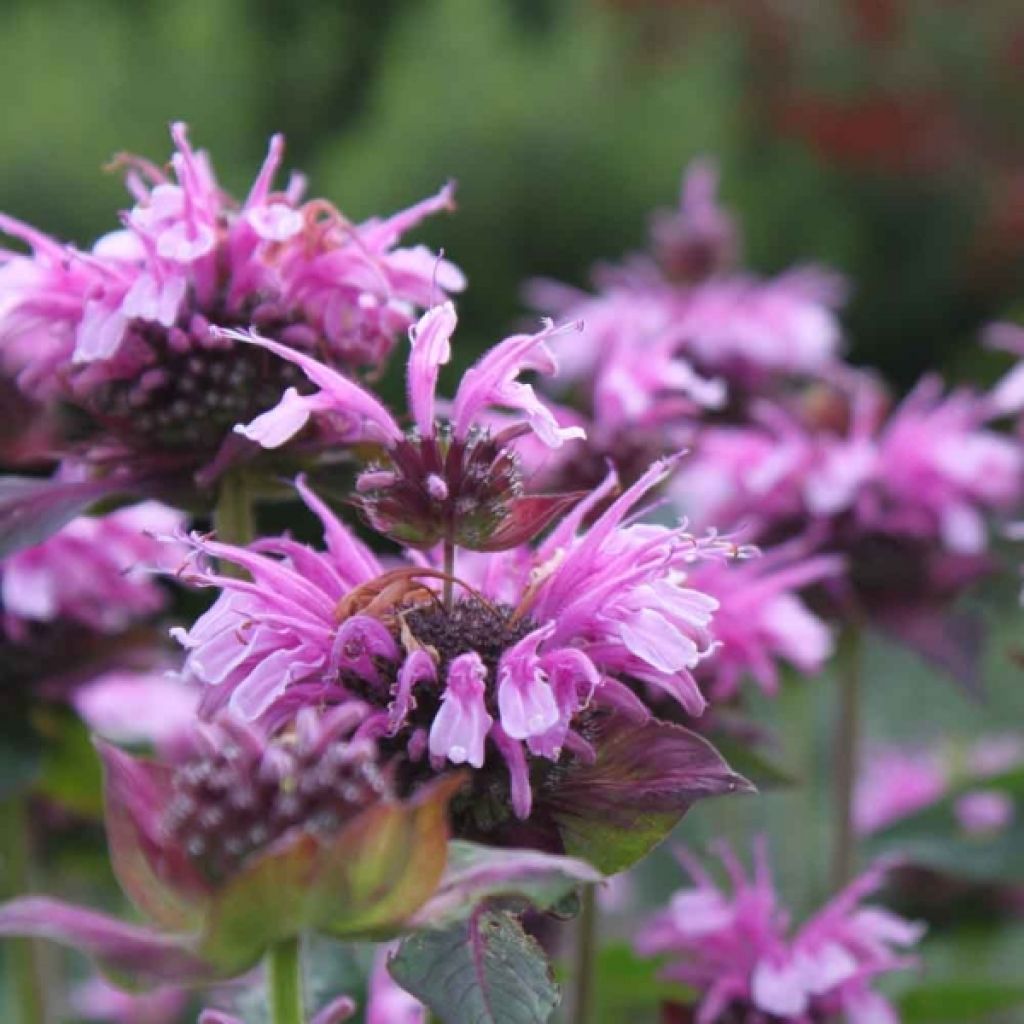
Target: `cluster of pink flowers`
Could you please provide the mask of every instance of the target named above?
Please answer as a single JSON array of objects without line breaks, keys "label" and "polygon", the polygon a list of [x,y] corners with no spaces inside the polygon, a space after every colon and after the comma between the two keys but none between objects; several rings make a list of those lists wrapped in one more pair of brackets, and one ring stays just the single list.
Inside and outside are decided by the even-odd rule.
[{"label": "cluster of pink flowers", "polygon": [[791,932],[788,913],[778,904],[763,840],[755,844],[753,874],[748,873],[729,847],[721,844],[719,852],[732,892],[718,885],[696,858],[682,850],[678,857],[695,884],[674,894],[667,909],[655,914],[635,939],[641,955],[666,957],[664,976],[694,988],[700,995],[696,1024],[708,1024],[727,1019],[753,1024],[764,1019],[807,1024],[815,1020],[840,1018],[852,1024],[890,1024],[899,1020],[892,1005],[872,987],[877,976],[914,966],[916,961],[902,951],[918,943],[925,929],[877,906],[863,905],[863,900],[883,884],[886,869],[882,864],[871,869],[839,893],[800,928]]},{"label": "cluster of pink flowers", "polygon": [[379,371],[397,338],[438,295],[464,286],[461,272],[423,247],[399,248],[400,237],[429,215],[452,207],[451,187],[393,217],[353,224],[324,199],[303,200],[304,178],[294,174],[282,192],[273,189],[283,152],[283,138],[274,136],[264,164],[243,203],[236,203],[220,189],[206,153],[192,149],[182,123],[170,129],[176,147],[168,172],[141,157],[119,157],[134,204],[122,217],[123,227],[100,238],[87,253],[61,243],[12,218],[0,217],[0,229],[32,247],[29,255],[8,251],[0,256],[0,366],[33,398],[66,402],[84,414],[92,429],[90,457],[107,462],[145,454],[173,467],[201,468],[221,454],[234,425],[273,405],[293,378],[284,363],[267,364],[257,351],[241,349],[213,327],[257,326],[299,351],[314,353],[347,372]]},{"label": "cluster of pink flowers", "polygon": [[[184,1011],[183,985],[223,983],[311,931],[350,941],[478,927],[477,910],[559,906],[574,888],[622,870],[663,839],[695,800],[754,789],[712,745],[717,728],[750,738],[767,733],[738,715],[748,681],[773,696],[788,669],[813,677],[834,657],[837,634],[868,615],[943,608],[989,566],[989,520],[1017,512],[1024,489],[1024,452],[992,422],[1024,407],[1019,369],[986,396],[925,380],[896,406],[874,378],[841,363],[841,281],[821,268],[799,268],[768,281],[739,270],[740,231],[716,200],[717,174],[704,162],[688,170],[678,209],[654,217],[648,253],[598,273],[596,295],[538,283],[532,297],[567,322],[508,337],[483,353],[444,399],[439,380],[452,358],[462,273],[426,247],[401,247],[403,233],[452,204],[451,187],[395,216],[353,224],[323,199],[304,201],[300,176],[274,190],[284,144],[277,136],[245,200],[236,203],[219,188],[209,160],[175,123],[170,169],[121,156],[133,202],[120,227],[83,253],[6,216],[0,228],[31,250],[0,252],[0,381],[41,413],[45,429],[11,451],[58,463],[53,479],[13,478],[0,491],[0,547],[23,546],[0,560],[0,665],[19,686],[23,711],[53,683],[99,739],[113,870],[151,927],[37,897],[0,906],[0,935],[43,937],[80,947],[121,978],[158,987],[150,997],[125,996],[95,981],[76,992],[76,1011],[85,1018],[166,1023]],[[888,865],[871,868],[795,931],[779,903],[761,842],[750,873],[724,845],[725,888],[687,852],[679,856],[694,881],[639,932],[637,952],[667,958],[666,976],[696,991],[696,1022],[891,1024],[896,1010],[874,987],[877,977],[909,966],[923,928],[863,901],[882,886]],[[993,778],[1024,763],[1019,740],[986,741],[953,763],[939,751],[874,750],[866,760],[851,812],[863,837],[953,795],[960,829],[987,837],[1013,822],[1014,802]],[[368,983],[367,1024],[423,1024],[433,992],[402,981],[404,946],[380,947]],[[321,528],[323,544],[250,531],[254,503],[285,477]],[[91,518],[74,514],[113,494],[173,496],[205,516],[219,487],[214,532],[153,500]],[[151,628],[178,583],[214,595],[203,613],[156,638]],[[401,336],[408,337],[405,416],[390,409],[372,387]],[[339,1024],[358,1011],[346,994],[327,1001],[310,1024]],[[341,478],[366,533],[357,533],[332,504]],[[555,378],[561,361],[567,383],[556,405],[532,381]],[[202,1011],[201,1024],[236,1024],[235,1003]],[[903,635],[922,641],[921,618],[902,616]],[[731,705],[692,730],[710,703]],[[112,744],[151,749],[153,760]]]}]

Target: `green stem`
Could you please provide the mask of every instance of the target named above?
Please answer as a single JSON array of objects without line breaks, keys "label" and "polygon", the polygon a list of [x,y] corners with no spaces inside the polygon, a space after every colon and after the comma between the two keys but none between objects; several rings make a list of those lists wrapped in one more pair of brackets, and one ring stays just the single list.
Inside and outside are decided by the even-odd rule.
[{"label": "green stem", "polygon": [[454,605],[455,552],[455,543],[450,540],[445,540],[443,545],[444,555],[444,569],[445,577],[443,585],[443,602],[446,609],[450,614]]},{"label": "green stem", "polygon": [[[221,481],[213,518],[217,540],[223,543],[244,546],[251,542],[256,536],[254,507],[249,482],[242,470],[226,473]],[[226,560],[220,570],[228,575],[245,576],[244,571]]]},{"label": "green stem", "polygon": [[272,947],[267,954],[266,967],[272,1024],[301,1024],[305,1023],[302,989],[300,942],[298,937],[283,941]]},{"label": "green stem", "polygon": [[[27,1024],[45,1024],[49,1019],[46,1003],[46,977],[41,944],[34,940],[17,940],[8,942],[5,951],[9,996],[15,1003],[14,1020]],[[0,825],[0,840],[4,845],[2,852],[3,865],[2,876],[6,881],[6,895],[15,896],[24,895],[31,887],[31,838],[26,804],[28,797],[24,794],[11,797],[3,804]]]},{"label": "green stem", "polygon": [[854,792],[859,756],[862,675],[863,671],[863,642],[862,631],[857,623],[846,626],[840,642],[838,664],[839,683],[838,716],[835,727],[835,800],[836,826],[834,840],[831,881],[835,889],[841,888],[852,878],[856,861],[856,840],[853,817]]},{"label": "green stem", "polygon": [[587,885],[582,892],[580,913],[577,922],[574,974],[573,979],[574,990],[573,1003],[573,1024],[594,1024],[595,994],[594,990],[597,944],[598,910],[596,900],[596,887]]}]

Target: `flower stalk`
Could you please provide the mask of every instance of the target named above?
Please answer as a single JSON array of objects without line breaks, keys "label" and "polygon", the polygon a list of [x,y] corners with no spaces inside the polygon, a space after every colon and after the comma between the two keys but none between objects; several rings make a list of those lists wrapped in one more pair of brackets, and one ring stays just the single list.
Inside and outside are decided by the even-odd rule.
[{"label": "flower stalk", "polygon": [[443,585],[443,600],[445,609],[450,613],[453,609],[454,603],[455,557],[455,545],[453,540],[447,538],[444,542],[443,562],[445,578]]},{"label": "flower stalk", "polygon": [[[26,939],[10,943],[6,952],[8,1000],[16,1009],[14,1020],[26,1024],[46,1024],[49,1020],[46,1004],[46,988],[41,947],[38,941]],[[31,888],[29,876],[31,860],[29,821],[25,805],[26,795],[14,795],[0,806],[0,833],[4,838],[2,877],[7,879],[7,887],[11,894],[20,894]]]},{"label": "flower stalk", "polygon": [[[221,542],[244,546],[250,543],[256,535],[255,512],[250,483],[243,471],[234,471],[224,475],[220,482],[219,492],[214,512],[214,525],[217,537]],[[228,575],[245,576],[245,572],[233,563],[225,561],[221,570]]]},{"label": "flower stalk", "polygon": [[834,794],[836,819],[831,878],[833,888],[837,890],[847,884],[853,876],[856,858],[856,839],[853,817],[854,791],[859,757],[861,698],[863,666],[863,632],[859,623],[853,622],[846,627],[840,641],[838,664],[839,687],[837,720],[835,724],[835,743]]},{"label": "flower stalk", "polygon": [[585,886],[581,892],[581,906],[577,924],[574,971],[573,1024],[593,1024],[595,1003],[595,977],[598,925],[598,910],[596,900],[596,886]]},{"label": "flower stalk", "polygon": [[300,940],[297,936],[279,942],[269,950],[266,960],[267,983],[270,1002],[272,1024],[305,1024],[303,1001]]}]

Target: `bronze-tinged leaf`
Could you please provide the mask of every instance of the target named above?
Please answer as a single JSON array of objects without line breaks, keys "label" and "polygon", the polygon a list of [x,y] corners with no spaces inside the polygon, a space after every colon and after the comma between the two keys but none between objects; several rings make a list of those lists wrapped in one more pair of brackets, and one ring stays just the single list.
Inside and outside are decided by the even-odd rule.
[{"label": "bronze-tinged leaf", "polygon": [[503,521],[491,532],[485,541],[475,540],[465,545],[479,551],[498,551],[508,549],[530,541],[555,520],[579,502],[589,492],[579,491],[549,495],[528,495],[515,499]]},{"label": "bronze-tinged leaf", "polygon": [[543,797],[543,810],[555,820],[566,854],[584,859],[604,873],[612,874],[631,866],[664,839],[695,801],[713,796],[755,791],[751,783],[733,771],[709,741],[684,728],[654,719],[640,724],[616,713],[595,718],[588,736],[597,753],[594,763],[574,762]]},{"label": "bronze-tinged leaf", "polygon": [[408,918],[432,895],[442,876],[447,858],[449,800],[465,781],[461,775],[451,775],[429,785],[409,802],[382,802],[362,812],[331,837],[320,837],[304,831],[288,835],[251,860],[217,895],[200,944],[203,954],[225,971],[243,968],[272,943],[311,929],[350,939],[387,937],[396,934]]},{"label": "bronze-tinged leaf", "polygon": [[210,889],[180,847],[166,842],[161,830],[161,816],[171,800],[173,769],[168,765],[134,757],[103,741],[96,742],[103,765],[106,829],[113,868],[122,888],[139,910],[166,930],[193,931],[200,927],[210,896]]}]

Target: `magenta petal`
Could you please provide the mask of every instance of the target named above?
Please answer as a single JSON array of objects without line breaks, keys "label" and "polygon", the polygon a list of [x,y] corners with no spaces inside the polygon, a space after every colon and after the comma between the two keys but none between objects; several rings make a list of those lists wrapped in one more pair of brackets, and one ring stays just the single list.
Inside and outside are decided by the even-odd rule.
[{"label": "magenta petal", "polygon": [[0,936],[45,939],[78,949],[96,960],[104,970],[125,981],[144,986],[199,983],[213,978],[211,967],[188,950],[180,937],[169,937],[144,927],[123,922],[104,914],[41,897],[27,897],[0,906]]}]

